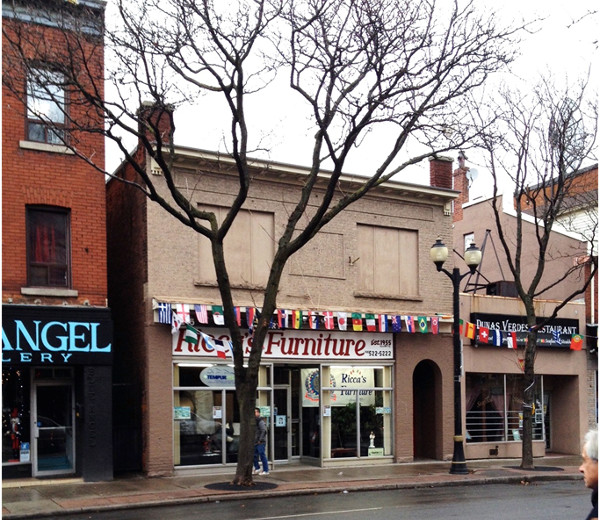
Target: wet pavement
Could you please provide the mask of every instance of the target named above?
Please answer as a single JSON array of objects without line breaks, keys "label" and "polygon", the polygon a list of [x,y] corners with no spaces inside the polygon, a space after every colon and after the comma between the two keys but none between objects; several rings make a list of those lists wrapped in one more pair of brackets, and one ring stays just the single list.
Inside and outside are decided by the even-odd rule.
[{"label": "wet pavement", "polygon": [[549,455],[534,461],[536,468],[532,470],[520,470],[518,459],[502,459],[467,461],[468,475],[453,475],[449,474],[450,462],[429,461],[409,463],[342,466],[334,468],[319,468],[297,464],[277,465],[268,476],[255,476],[256,487],[242,488],[229,486],[236,468],[224,468],[222,473],[203,469],[179,471],[176,476],[147,478],[139,475],[118,477],[109,482],[85,482],[75,478],[2,480],[2,518],[9,519],[57,517],[67,512],[71,513],[205,502],[210,501],[237,500],[257,497],[346,492],[352,491],[466,485],[482,485],[490,483],[526,483],[540,481],[582,479],[579,472],[580,458],[576,456]]}]

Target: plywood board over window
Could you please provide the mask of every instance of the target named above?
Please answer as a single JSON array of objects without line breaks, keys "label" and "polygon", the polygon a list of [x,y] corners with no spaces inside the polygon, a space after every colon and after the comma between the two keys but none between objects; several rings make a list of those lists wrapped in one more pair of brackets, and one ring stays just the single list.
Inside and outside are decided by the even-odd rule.
[{"label": "plywood board over window", "polygon": [[358,296],[402,298],[415,298],[419,296],[418,273],[418,233],[413,230],[359,224],[357,227],[359,259],[356,263],[359,272],[357,292]]},{"label": "plywood board over window", "polygon": [[[233,287],[248,288],[265,288],[274,253],[274,213],[255,211],[241,210],[235,220],[224,241],[225,259],[228,272]],[[198,284],[216,285],[216,277],[210,242],[207,238],[199,235],[199,249]],[[213,206],[201,206],[203,210],[214,212],[219,223],[223,221],[228,208]]]}]

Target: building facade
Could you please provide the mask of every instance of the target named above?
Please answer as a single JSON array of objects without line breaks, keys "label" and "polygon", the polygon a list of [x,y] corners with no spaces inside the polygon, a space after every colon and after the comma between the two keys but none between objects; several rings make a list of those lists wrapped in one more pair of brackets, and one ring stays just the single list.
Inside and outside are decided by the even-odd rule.
[{"label": "building facade", "polygon": [[[100,21],[104,14],[104,2],[83,0],[78,5],[59,3],[46,5],[23,2],[3,2],[2,188],[3,192],[2,221],[2,370],[2,462],[3,478],[32,476],[37,477],[76,475],[90,481],[112,479],[112,318],[107,305],[105,199],[104,177],[79,159],[66,144],[73,144],[74,139],[64,114],[68,112],[70,118],[89,117],[86,106],[72,101],[54,66],[64,47],[64,16],[92,15]],[[104,139],[99,134],[84,138],[78,137],[77,145],[82,152],[104,159]],[[96,51],[93,66],[103,71],[102,35],[91,32],[81,48]],[[23,60],[34,64],[37,74],[33,75]]]},{"label": "building facade", "polygon": [[[455,189],[461,192],[455,204],[454,219],[454,245],[457,252],[473,241],[483,248],[483,258],[477,272],[461,284],[461,315],[464,319],[466,335],[468,324],[473,325],[470,337],[463,337],[464,373],[463,394],[464,422],[467,433],[465,452],[466,458],[520,457],[521,449],[524,380],[523,375],[523,358],[527,328],[523,307],[519,299],[498,237],[490,198],[469,199],[468,168],[462,164],[453,172]],[[556,319],[539,333],[535,364],[536,381],[533,456],[542,456],[549,451],[574,454],[579,452],[582,435],[598,421],[596,339],[590,335],[590,320],[594,321],[593,293],[596,281],[591,290],[563,308]],[[547,253],[546,269],[541,287],[559,278],[589,253],[585,242],[581,238],[582,226],[568,228],[557,223]],[[582,279],[575,273],[553,287],[536,301],[536,314],[540,319],[549,316],[556,305],[582,285]],[[506,195],[499,200],[500,217],[508,241],[512,239],[516,218],[513,200]],[[530,215],[523,215],[524,248],[531,248],[529,253],[525,250],[523,258],[539,254],[534,221]],[[523,262],[521,273],[524,280],[533,275],[536,262]],[[515,334],[516,349],[506,349],[511,333]],[[586,182],[587,190],[597,189],[597,184]],[[497,330],[500,346],[493,344]],[[597,191],[588,195],[597,201]]]},{"label": "building facade", "polygon": [[[446,187],[435,187],[389,182],[379,186],[339,215],[288,261],[279,289],[278,304],[262,354],[257,401],[269,424],[268,455],[272,465],[298,461],[319,466],[363,463],[380,464],[425,457],[441,460],[451,458],[453,444],[452,345],[448,312],[453,297],[449,282],[435,275],[435,267],[429,260],[429,249],[437,237],[451,240],[451,203],[456,193]],[[149,476],[236,463],[239,422],[230,352],[208,240],[177,221],[125,184],[112,179],[108,184],[109,301],[115,316],[115,388],[128,388],[123,399],[142,412],[138,420],[122,421],[122,447],[138,445],[130,439],[140,438],[139,465]],[[254,161],[249,197],[225,241],[228,270],[234,289],[234,303],[248,343],[277,237],[307,175],[304,169],[291,165]],[[177,183],[196,187],[188,193],[195,204],[221,214],[231,203],[238,182],[231,157],[177,146],[175,159]],[[449,163],[431,162],[432,184],[438,184],[439,166],[447,180],[452,176]],[[145,162],[160,186],[160,171],[149,157]],[[116,174],[133,180],[132,171],[124,165]],[[173,333],[172,313],[185,324]],[[345,176],[340,184],[350,186],[356,180]]]}]

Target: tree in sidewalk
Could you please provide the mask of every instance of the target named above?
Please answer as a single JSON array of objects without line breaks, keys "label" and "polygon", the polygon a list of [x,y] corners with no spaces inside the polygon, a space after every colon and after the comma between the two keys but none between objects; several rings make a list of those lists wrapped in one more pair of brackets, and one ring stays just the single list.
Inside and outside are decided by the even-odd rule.
[{"label": "tree in sidewalk", "polygon": [[[49,54],[35,32],[21,32],[17,26],[4,24],[5,61],[16,73],[3,76],[4,85],[24,100],[23,79],[39,70],[29,58],[35,53],[37,63],[48,63],[61,75],[43,79],[67,87],[71,101],[88,105],[92,122],[99,115],[107,122],[102,130],[82,119],[70,119],[68,109],[64,114],[70,131],[65,143],[74,153],[106,174],[102,161],[77,147],[77,135],[88,132],[101,132],[115,144],[138,178],[128,182],[182,223],[210,241],[225,321],[233,341],[236,386],[241,420],[239,457],[234,483],[251,484],[253,415],[262,345],[276,304],[277,291],[286,262],[340,212],[378,185],[424,159],[456,148],[467,148],[480,131],[461,122],[470,95],[492,74],[511,62],[521,27],[499,27],[492,13],[480,13],[472,1],[449,3],[442,9],[435,1],[385,0],[309,0],[298,2],[283,0],[242,0],[233,3],[204,0],[115,0],[116,13],[104,29],[107,58],[106,76],[97,75],[88,66],[90,51],[83,52],[73,34],[86,38],[86,27],[70,16],[70,9],[84,10],[86,5],[53,4],[55,23],[66,27],[62,51]],[[254,134],[258,116],[249,109],[254,93],[281,88],[276,80],[287,76],[290,98],[309,120],[308,128],[314,135],[306,162],[310,168],[281,236],[275,237],[276,247],[253,335],[253,346],[244,366],[241,332],[234,315],[234,304],[223,243],[245,200],[251,183],[249,153],[260,151],[262,136]],[[221,222],[213,212],[198,209],[190,192],[177,185],[174,165],[173,112],[195,104],[217,106],[219,101],[230,126],[223,139],[235,164],[240,187]],[[352,189],[340,189],[339,180],[372,132],[379,141],[378,154],[370,157],[372,166]],[[154,178],[140,161],[142,148],[157,164],[163,175]],[[274,126],[272,130],[292,139],[298,130]],[[138,109],[147,100],[152,101],[153,118]],[[317,178],[321,195],[317,207],[313,204]],[[162,182],[169,188],[169,198],[161,195]],[[127,137],[138,143],[133,151],[128,148]],[[49,87],[45,93],[51,99],[55,91]],[[323,177],[324,166],[330,171]]]},{"label": "tree in sidewalk", "polygon": [[[535,394],[535,363],[538,332],[547,324],[557,317],[559,312],[569,302],[585,294],[597,270],[597,185],[583,182],[579,171],[585,163],[592,161],[597,132],[597,101],[584,82],[559,90],[550,81],[542,79],[535,88],[522,92],[515,88],[503,90],[493,112],[494,132],[482,134],[488,165],[493,178],[493,195],[492,204],[496,230],[526,316],[528,329],[523,355],[523,427],[521,468],[533,469],[533,413]],[[562,301],[558,302],[541,317],[536,313],[536,299],[543,299],[546,292],[560,284],[567,284],[572,290]],[[507,177],[514,188],[515,219],[503,219],[503,211],[498,197],[500,186]],[[576,232],[582,246],[578,251],[559,251],[552,246],[553,235],[558,231]],[[567,255],[574,260],[572,267],[554,278],[549,277],[546,267],[558,255]],[[527,241],[524,229],[528,225],[535,225],[535,242]],[[579,215],[576,225],[572,218],[575,211]],[[531,273],[525,266],[534,266]],[[490,120],[489,116],[479,120]]]}]

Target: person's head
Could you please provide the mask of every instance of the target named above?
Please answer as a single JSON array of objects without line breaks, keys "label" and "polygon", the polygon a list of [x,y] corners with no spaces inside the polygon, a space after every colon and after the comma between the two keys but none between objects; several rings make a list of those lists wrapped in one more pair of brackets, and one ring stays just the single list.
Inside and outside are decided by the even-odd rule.
[{"label": "person's head", "polygon": [[585,486],[592,489],[596,489],[598,484],[598,433],[597,428],[586,433],[582,453],[583,462],[579,468],[579,472],[583,473]]},{"label": "person's head", "polygon": [[260,408],[256,407],[255,410],[255,416],[256,418],[260,417]]}]

